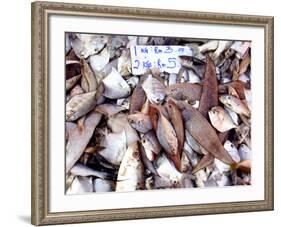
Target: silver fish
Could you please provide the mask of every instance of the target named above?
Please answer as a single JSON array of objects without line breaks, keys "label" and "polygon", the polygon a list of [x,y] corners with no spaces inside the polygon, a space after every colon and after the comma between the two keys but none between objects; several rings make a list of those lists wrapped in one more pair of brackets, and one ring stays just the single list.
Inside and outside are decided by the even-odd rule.
[{"label": "silver fish", "polygon": [[125,153],[124,157],[122,160],[118,173],[117,181],[116,186],[116,191],[133,191],[137,190],[144,189],[144,167],[141,161],[140,150],[139,152],[138,144],[136,143],[132,143],[128,148]]},{"label": "silver fish", "polygon": [[155,160],[156,156],[160,153],[161,149],[161,146],[153,130],[150,131],[144,134],[142,138],[141,137],[141,142],[145,150],[147,156],[150,161],[151,161]]},{"label": "silver fish", "polygon": [[104,96],[111,99],[115,99],[124,98],[129,96],[131,92],[131,88],[130,87],[122,77],[116,69],[112,68],[112,69],[111,73],[102,80],[104,87]]},{"label": "silver fish", "polygon": [[147,79],[143,82],[142,87],[146,94],[146,95],[150,102],[158,104],[162,102],[166,95],[165,94],[165,87],[161,82],[150,75],[148,75]]}]

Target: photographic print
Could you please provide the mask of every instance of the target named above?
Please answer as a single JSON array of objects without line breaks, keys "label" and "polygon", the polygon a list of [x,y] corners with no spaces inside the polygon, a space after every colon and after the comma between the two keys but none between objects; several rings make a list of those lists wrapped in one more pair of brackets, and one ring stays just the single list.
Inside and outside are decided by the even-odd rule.
[{"label": "photographic print", "polygon": [[157,190],[187,188],[230,187],[251,185],[251,105],[252,101],[251,90],[251,40],[219,40],[173,37],[135,36],[65,32],[65,141],[66,147],[65,184],[66,194],[79,194],[101,192],[127,192],[139,190]]}]

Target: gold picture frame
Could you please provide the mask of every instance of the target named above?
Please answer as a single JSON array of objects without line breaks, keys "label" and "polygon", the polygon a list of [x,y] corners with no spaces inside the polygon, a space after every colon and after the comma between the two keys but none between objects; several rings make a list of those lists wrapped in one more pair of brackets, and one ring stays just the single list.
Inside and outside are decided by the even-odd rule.
[{"label": "gold picture frame", "polygon": [[[274,203],[273,182],[273,89],[273,36],[274,22],[273,17],[267,16],[238,15],[234,14],[214,13],[181,11],[143,8],[133,8],[109,6],[76,4],[45,2],[34,2],[32,5],[32,224],[37,225],[90,222],[151,218],[170,217],[193,215],[228,213],[273,210]],[[49,145],[48,130],[48,125],[49,119],[48,112],[49,106],[48,95],[48,17],[53,14],[62,15],[74,15],[85,16],[108,17],[128,19],[132,18],[136,19],[166,21],[202,23],[213,24],[240,25],[259,27],[264,28],[265,64],[264,78],[265,100],[264,106],[265,112],[265,132],[264,139],[265,143],[264,150],[265,165],[264,180],[264,200],[254,201],[204,204],[141,208],[120,209],[51,213],[49,211],[49,205],[48,198],[49,192],[48,181],[49,177],[48,170],[49,161],[48,150]]]}]

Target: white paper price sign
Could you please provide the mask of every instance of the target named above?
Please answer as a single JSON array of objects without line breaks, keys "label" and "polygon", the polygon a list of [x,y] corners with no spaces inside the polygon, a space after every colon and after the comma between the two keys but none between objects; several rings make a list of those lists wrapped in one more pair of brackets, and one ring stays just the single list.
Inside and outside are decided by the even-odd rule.
[{"label": "white paper price sign", "polygon": [[135,75],[139,75],[145,73],[147,69],[154,68],[158,68],[162,72],[174,73],[178,73],[181,66],[178,56],[182,55],[191,56],[193,55],[193,51],[190,47],[186,46],[132,46],[130,49],[131,54],[132,68],[132,73]]}]

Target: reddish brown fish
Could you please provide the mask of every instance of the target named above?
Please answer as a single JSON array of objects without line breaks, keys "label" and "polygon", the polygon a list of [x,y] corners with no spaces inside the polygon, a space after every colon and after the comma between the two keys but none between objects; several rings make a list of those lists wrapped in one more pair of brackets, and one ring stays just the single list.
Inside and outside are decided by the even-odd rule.
[{"label": "reddish brown fish", "polygon": [[200,100],[202,88],[202,86],[198,84],[184,83],[177,83],[172,85],[171,85],[166,88],[166,95],[171,97],[177,100],[182,100],[195,101]]},{"label": "reddish brown fish", "polygon": [[221,143],[216,133],[216,132],[210,124],[202,114],[186,102],[181,102],[177,102],[179,108],[184,111],[182,112],[185,123],[186,128],[196,141],[210,153],[216,158],[223,162],[227,164],[232,165],[236,163],[224,148]]},{"label": "reddish brown fish", "polygon": [[200,99],[199,110],[202,115],[207,119],[208,119],[208,112],[212,107],[217,106],[218,106],[219,101],[218,100],[218,87],[216,73],[216,69],[213,60],[208,56],[207,55],[206,61],[206,65],[202,89],[202,94]]},{"label": "reddish brown fish", "polygon": [[184,132],[184,126],[181,112],[175,102],[172,98],[168,98],[167,105],[167,110],[171,121],[176,133],[178,141],[178,148],[180,155],[180,157],[183,149],[185,139]]},{"label": "reddish brown fish", "polygon": [[140,82],[138,84],[135,88],[132,94],[130,103],[129,112],[130,114],[134,114],[139,111],[141,111],[141,109],[144,104],[146,100],[146,96],[145,92],[142,87]]}]

